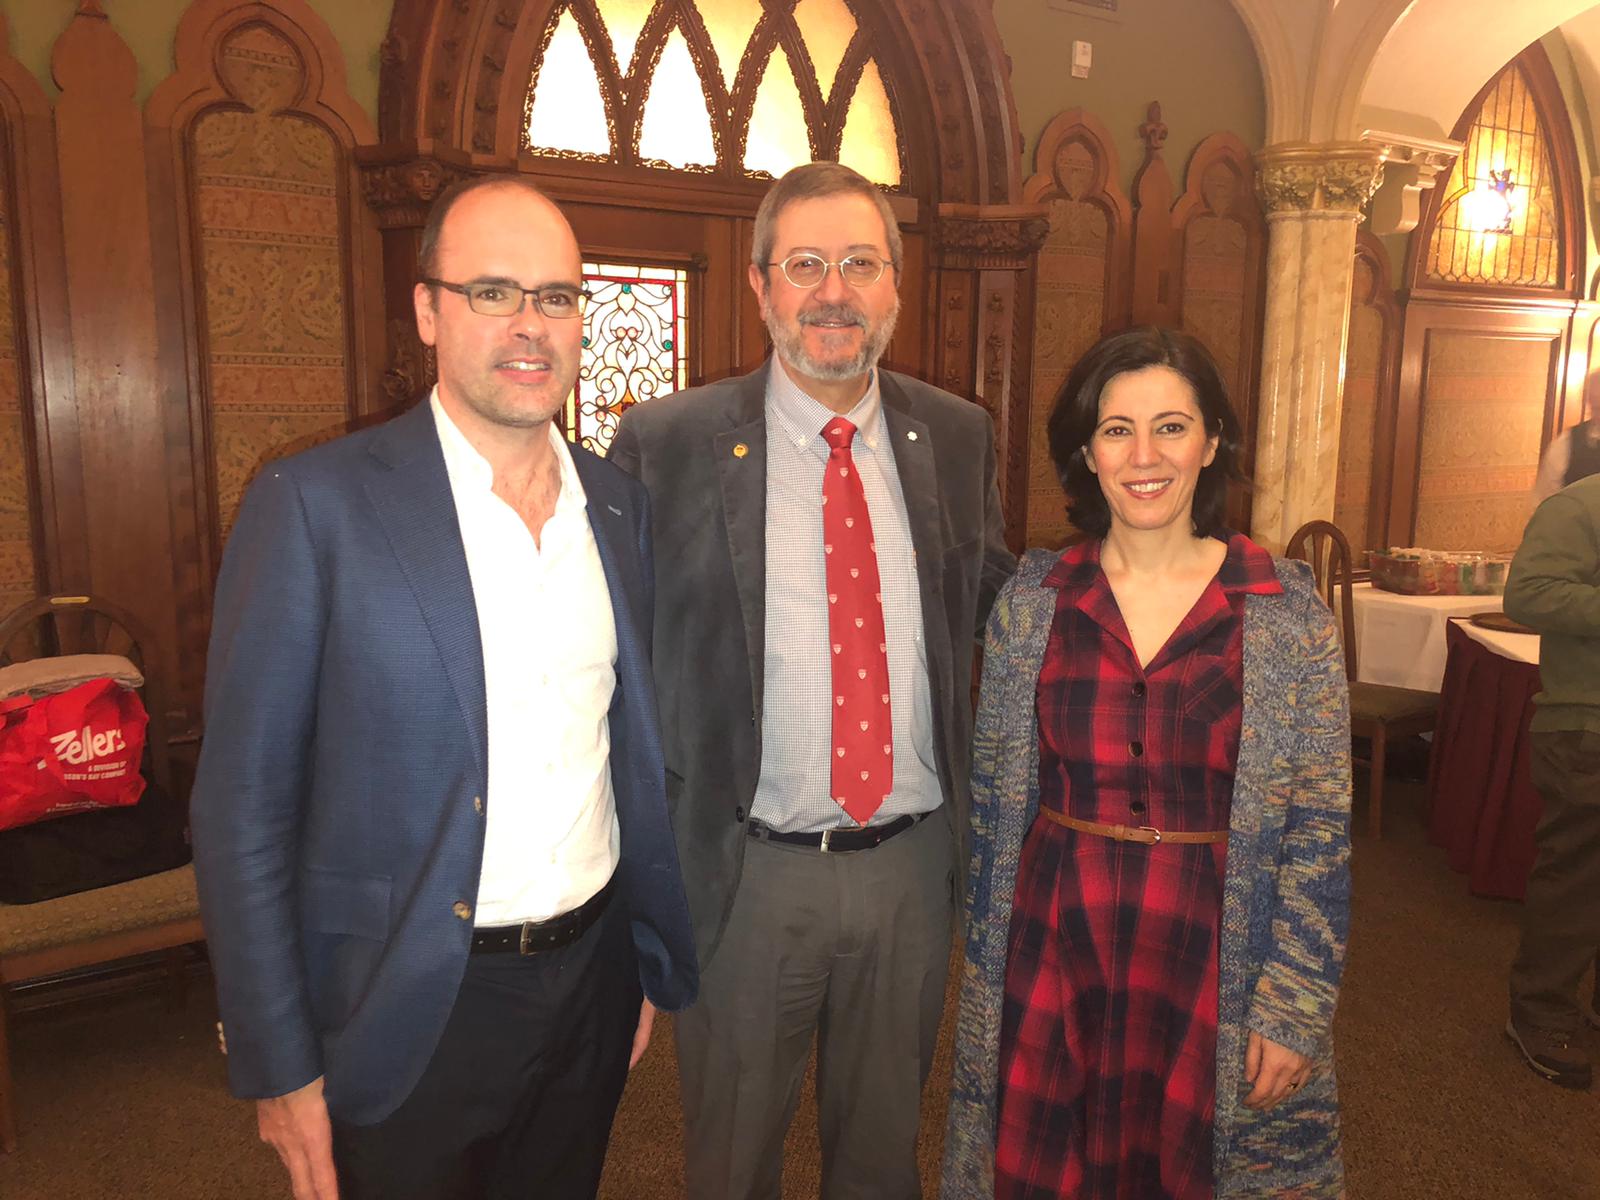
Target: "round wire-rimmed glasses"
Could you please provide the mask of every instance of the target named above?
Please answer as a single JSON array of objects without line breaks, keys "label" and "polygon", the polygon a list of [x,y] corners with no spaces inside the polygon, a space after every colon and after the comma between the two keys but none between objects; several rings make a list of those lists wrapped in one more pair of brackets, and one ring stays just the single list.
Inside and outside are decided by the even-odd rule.
[{"label": "round wire-rimmed glasses", "polygon": [[864,252],[849,255],[838,262],[830,262],[815,254],[800,252],[776,262],[769,262],[767,266],[777,266],[790,284],[798,288],[811,289],[821,285],[829,268],[837,268],[842,279],[853,287],[864,288],[876,283],[882,276],[889,263],[878,255]]}]

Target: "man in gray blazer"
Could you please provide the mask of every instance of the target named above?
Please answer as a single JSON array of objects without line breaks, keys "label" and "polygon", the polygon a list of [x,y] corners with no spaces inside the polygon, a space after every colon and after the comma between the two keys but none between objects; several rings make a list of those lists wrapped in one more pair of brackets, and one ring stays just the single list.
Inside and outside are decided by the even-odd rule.
[{"label": "man in gray blazer", "polygon": [[817,1037],[823,1197],[886,1200],[919,1195],[915,1148],[922,1086],[929,1072],[944,996],[955,906],[967,856],[971,650],[994,596],[1015,565],[1002,537],[992,424],[981,407],[877,365],[897,318],[902,239],[885,198],[867,179],[836,163],[812,163],[789,172],[771,188],[756,217],[750,280],[776,353],[761,371],[634,407],[623,417],[609,456],[650,489],[658,571],[653,659],[663,726],[668,788],[702,969],[701,1001],[676,1021],[686,1127],[687,1194],[701,1200],[779,1196],[783,1147],[814,1033]]}]

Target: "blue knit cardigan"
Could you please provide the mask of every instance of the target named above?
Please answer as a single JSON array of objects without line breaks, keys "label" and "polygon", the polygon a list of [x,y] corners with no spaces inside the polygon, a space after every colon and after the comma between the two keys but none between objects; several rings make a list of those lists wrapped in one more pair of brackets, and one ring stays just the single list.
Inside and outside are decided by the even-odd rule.
[{"label": "blue knit cardigan", "polygon": [[[1350,774],[1348,697],[1342,652],[1333,621],[1304,563],[1276,560],[1282,595],[1249,595],[1244,604],[1243,717],[1227,848],[1221,934],[1214,1151],[1216,1197],[1267,1197],[1276,1200],[1334,1200],[1344,1194],[1331,1031],[1348,927]],[[973,853],[967,888],[965,953],[941,1194],[943,1200],[992,1200],[999,1031],[1008,933],[1021,844],[1038,808],[1039,750],[1034,696],[1058,593],[1040,584],[1058,555],[1033,550],[999,596],[989,623],[972,765]],[[1313,1059],[1315,1067],[1306,1085],[1266,1114],[1245,1107],[1244,1053],[1250,1029]]]}]

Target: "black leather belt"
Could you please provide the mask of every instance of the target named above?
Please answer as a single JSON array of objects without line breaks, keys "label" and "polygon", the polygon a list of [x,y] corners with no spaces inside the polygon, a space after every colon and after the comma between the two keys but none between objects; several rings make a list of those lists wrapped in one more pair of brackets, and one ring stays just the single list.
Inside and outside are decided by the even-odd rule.
[{"label": "black leather belt", "polygon": [[604,912],[612,896],[615,880],[614,876],[601,890],[577,908],[545,920],[524,922],[519,925],[485,927],[474,930],[470,948],[471,954],[513,952],[529,955],[556,950],[575,943],[590,929]]},{"label": "black leather belt", "polygon": [[931,814],[924,812],[913,815],[905,815],[880,825],[857,828],[842,827],[826,830],[819,833],[787,833],[774,831],[759,821],[753,819],[748,822],[748,836],[777,843],[803,846],[827,852],[851,852],[875,848],[891,838],[913,827]]}]

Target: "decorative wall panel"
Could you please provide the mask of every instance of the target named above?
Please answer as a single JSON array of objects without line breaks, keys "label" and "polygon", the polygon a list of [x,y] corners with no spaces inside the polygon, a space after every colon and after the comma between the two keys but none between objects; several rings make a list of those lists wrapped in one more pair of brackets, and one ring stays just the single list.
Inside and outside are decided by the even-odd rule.
[{"label": "decorative wall panel", "polygon": [[304,69],[292,46],[270,28],[257,24],[236,30],[223,45],[219,72],[231,92],[248,107],[211,110],[192,126],[192,155],[211,422],[211,446],[219,531],[225,540],[245,486],[266,460],[341,433],[351,410],[340,227],[338,146],[325,128],[301,116],[281,112],[304,87]]},{"label": "decorative wall panel", "polygon": [[[1385,501],[1394,416],[1392,392],[1399,333],[1398,306],[1388,282],[1386,252],[1371,233],[1359,235],[1354,264],[1350,320],[1347,338],[1334,518],[1355,551],[1384,548],[1383,513],[1372,512],[1375,499]],[[1384,452],[1379,453],[1380,429]]]},{"label": "decorative wall panel", "polygon": [[11,194],[9,140],[0,135],[0,615],[5,614],[40,592],[35,536],[36,524],[32,464],[34,460],[29,429],[28,391],[22,378],[13,302],[13,220],[9,198]]},{"label": "decorative wall panel", "polygon": [[1248,151],[1235,135],[1223,133],[1206,138],[1192,154],[1187,173],[1187,190],[1174,206],[1173,221],[1182,249],[1179,263],[1181,326],[1201,339],[1214,354],[1243,427],[1245,446],[1253,446],[1255,362],[1259,349],[1259,314],[1265,232]]},{"label": "decorative wall panel", "polygon": [[1024,186],[1024,200],[1049,206],[1050,230],[1039,253],[1036,281],[1026,543],[1035,546],[1057,546],[1071,533],[1060,483],[1048,450],[1047,423],[1055,396],[1074,364],[1107,330],[1122,322],[1131,216],[1129,201],[1115,183],[1120,171],[1110,138],[1098,119],[1078,109],[1059,114],[1045,130],[1035,155],[1035,173]]},{"label": "decorative wall panel", "polygon": [[1474,332],[1433,329],[1426,342],[1415,532],[1415,544],[1434,549],[1510,551],[1517,547],[1532,506],[1530,495],[1541,448],[1541,435],[1560,348],[1559,339],[1496,337]]}]

